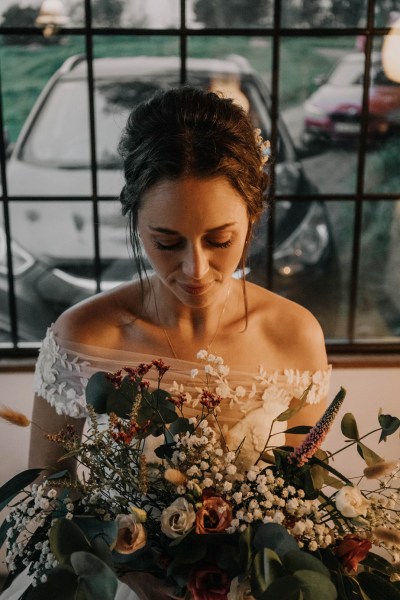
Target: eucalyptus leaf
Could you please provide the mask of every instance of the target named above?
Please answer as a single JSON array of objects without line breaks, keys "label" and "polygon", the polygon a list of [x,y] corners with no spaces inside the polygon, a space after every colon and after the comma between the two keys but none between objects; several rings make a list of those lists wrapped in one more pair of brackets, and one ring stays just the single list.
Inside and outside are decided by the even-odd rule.
[{"label": "eucalyptus leaf", "polygon": [[258,551],[262,550],[265,548],[269,548],[275,551],[281,559],[290,550],[298,549],[298,545],[294,537],[289,534],[283,526],[275,523],[266,523],[264,524],[260,524],[255,532],[253,540],[253,547]]},{"label": "eucalyptus leaf", "polygon": [[395,566],[383,557],[375,553],[370,551],[364,559],[359,564],[364,565],[387,575],[390,575],[396,572],[397,570]]},{"label": "eucalyptus leaf", "polygon": [[315,556],[307,552],[298,549],[287,552],[283,557],[282,560],[283,565],[292,573],[299,570],[310,570],[318,572],[325,576],[329,577],[329,569]]},{"label": "eucalyptus leaf", "polygon": [[344,436],[352,440],[358,440],[360,436],[359,435],[358,429],[355,417],[352,413],[348,412],[343,417],[341,423],[341,430]]},{"label": "eucalyptus leaf", "polygon": [[30,587],[24,596],[24,600],[75,600],[76,596],[76,592],[78,585],[78,580],[76,575],[71,568],[57,566],[48,573],[46,582],[38,584],[36,587]]},{"label": "eucalyptus leaf", "polygon": [[[299,581],[292,575],[284,575],[286,576],[274,580],[264,593],[258,596],[258,600],[303,600],[302,590],[301,590]],[[325,599],[323,595],[319,600]]]},{"label": "eucalyptus leaf", "polygon": [[283,575],[282,563],[278,555],[274,551],[269,548],[264,548],[264,549],[256,553],[251,568],[250,577],[252,594],[257,598],[259,596],[264,593],[269,586],[274,580]]},{"label": "eucalyptus leaf", "polygon": [[70,520],[66,519],[58,519],[53,525],[50,530],[49,537],[51,550],[61,564],[70,564],[70,557],[73,552],[82,551],[90,551],[90,546],[82,531],[77,524]]},{"label": "eucalyptus leaf", "polygon": [[114,600],[118,585],[118,580],[114,572],[99,558],[88,552],[82,551],[78,551],[71,554],[71,564],[79,578],[79,579],[88,600]]},{"label": "eucalyptus leaf", "polygon": [[400,600],[400,590],[398,589],[389,581],[380,576],[365,571],[358,574],[357,579],[365,593],[373,600]]},{"label": "eucalyptus leaf", "polygon": [[4,520],[0,528],[0,547],[2,546],[7,538],[7,532],[10,527],[13,527],[14,523],[11,521],[7,522],[9,521]]},{"label": "eucalyptus leaf", "polygon": [[123,380],[119,389],[115,389],[111,383],[111,388],[106,399],[106,410],[107,414],[114,413],[121,418],[125,419],[129,418],[136,401],[137,391],[137,385],[131,381],[127,375]]},{"label": "eucalyptus leaf", "polygon": [[73,522],[77,525],[84,534],[90,544],[97,538],[102,538],[109,547],[113,546],[116,541],[118,533],[118,526],[116,520],[107,521],[101,520],[95,517],[87,516],[80,516],[78,515],[73,517]]},{"label": "eucalyptus leaf", "polygon": [[182,417],[178,417],[169,427],[169,432],[173,436],[180,433],[184,433],[187,432],[192,433],[194,430],[194,424],[190,423],[189,419]]},{"label": "eucalyptus leaf", "polygon": [[368,466],[371,466],[378,463],[383,461],[384,459],[382,458],[378,455],[372,450],[366,446],[361,442],[357,442],[357,450],[361,457],[364,459]]},{"label": "eucalyptus leaf", "polygon": [[328,576],[314,570],[302,569],[294,572],[294,577],[299,581],[300,587],[304,597],[304,600],[321,600],[322,598],[325,600],[336,600],[338,596],[336,588]]},{"label": "eucalyptus leaf", "polygon": [[106,413],[107,399],[109,395],[114,388],[113,384],[106,377],[106,373],[101,371],[100,371],[93,374],[88,381],[85,392],[87,405],[88,404],[92,406],[97,414],[102,414]]},{"label": "eucalyptus leaf", "polygon": [[26,487],[33,483],[36,478],[40,475],[44,469],[40,468],[31,469],[25,470],[21,472],[13,477],[3,485],[0,489],[0,511],[20,492]]},{"label": "eucalyptus leaf", "polygon": [[56,472],[56,473],[46,476],[46,479],[49,480],[55,480],[67,477],[67,476],[70,477],[70,473],[69,470],[65,469],[64,470]]},{"label": "eucalyptus leaf", "polygon": [[253,528],[250,526],[248,526],[243,533],[242,532],[239,538],[239,563],[240,571],[247,574],[250,568],[252,561],[253,555],[252,550]]},{"label": "eucalyptus leaf", "polygon": [[382,431],[380,437],[379,442],[386,441],[387,437],[395,433],[400,426],[400,420],[399,418],[384,414],[380,414],[378,417],[379,423],[382,427]]}]

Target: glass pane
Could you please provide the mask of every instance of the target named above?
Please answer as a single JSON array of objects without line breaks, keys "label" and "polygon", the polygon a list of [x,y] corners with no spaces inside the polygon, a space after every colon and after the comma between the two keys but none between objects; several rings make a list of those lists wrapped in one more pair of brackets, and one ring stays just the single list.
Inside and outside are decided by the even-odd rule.
[{"label": "glass pane", "polygon": [[[364,183],[365,192],[372,192],[397,193],[400,189],[400,176],[398,160],[400,145],[400,82],[394,81],[388,77],[382,65],[381,54],[382,38],[377,38],[374,43],[374,49],[371,60],[368,125],[368,142]],[[398,62],[397,54],[394,61]]]},{"label": "glass pane", "polygon": [[351,225],[353,213],[352,205],[335,202],[293,202],[283,201],[277,203],[276,215],[273,288],[276,292],[305,306],[319,319],[326,337],[330,339],[345,337],[348,306],[345,290],[348,277],[346,270],[351,249],[352,232]]},{"label": "glass pane", "polygon": [[386,0],[376,0],[375,7],[375,27],[391,27],[400,17],[400,5],[398,0],[394,0],[393,2],[389,2]]},{"label": "glass pane", "polygon": [[363,340],[368,339],[390,340],[394,336],[400,336],[400,202],[383,201],[375,202],[364,202],[362,229],[360,270],[358,283],[359,287],[356,327],[356,337]]},{"label": "glass pane", "polygon": [[118,27],[149,28],[156,29],[179,28],[180,24],[180,0],[144,0],[98,0],[92,4],[93,27]]},{"label": "glass pane", "polygon": [[123,184],[119,171],[120,163],[117,148],[121,133],[130,112],[135,105],[148,99],[159,89],[179,84],[180,76],[179,41],[177,37],[163,36],[130,37],[94,36],[94,51],[95,59],[93,65],[95,84],[96,153],[98,169],[98,190],[100,195],[117,197]]},{"label": "glass pane", "polygon": [[101,286],[104,290],[109,289],[120,283],[131,279],[136,273],[135,263],[132,254],[130,242],[128,237],[127,218],[121,215],[121,206],[119,201],[113,200],[99,202],[100,230],[99,229],[102,261]]},{"label": "glass pane", "polygon": [[[79,56],[84,48],[83,39],[73,37],[67,47],[61,45],[33,47],[28,52],[26,46],[5,45],[1,48],[4,113],[5,126],[9,139],[15,146],[7,166],[7,177],[9,194],[27,196],[32,194],[42,196],[65,194],[90,194],[90,176],[80,170],[82,164],[88,164],[89,154],[87,84]],[[47,80],[62,66],[49,85]]]},{"label": "glass pane", "polygon": [[192,1],[186,0],[187,13],[186,20],[188,27],[199,28],[230,28],[234,27],[245,28],[250,28],[271,27],[273,23],[273,14],[274,0],[206,0],[198,0]]},{"label": "glass pane", "polygon": [[343,27],[343,28],[364,26],[367,12],[367,0],[332,0],[329,2],[315,2],[315,0],[304,0],[300,2],[293,0],[283,0],[282,5],[282,25],[286,27],[303,27],[315,28],[320,27],[325,28],[336,27]]},{"label": "glass pane", "polygon": [[355,38],[338,38],[290,38],[283,40],[281,45],[280,78],[280,110],[284,120],[304,162],[305,169],[312,182],[324,193],[344,193],[355,192],[358,151],[361,121],[360,116],[362,100],[362,81],[364,70],[364,54],[355,50]]},{"label": "glass pane", "polygon": [[17,306],[21,341],[41,340],[48,325],[57,318],[60,313],[74,303],[92,294],[95,290],[93,260],[94,253],[92,208],[90,203],[69,201],[61,202],[15,202],[10,205],[10,217],[14,248],[14,261],[17,261],[16,284]]}]

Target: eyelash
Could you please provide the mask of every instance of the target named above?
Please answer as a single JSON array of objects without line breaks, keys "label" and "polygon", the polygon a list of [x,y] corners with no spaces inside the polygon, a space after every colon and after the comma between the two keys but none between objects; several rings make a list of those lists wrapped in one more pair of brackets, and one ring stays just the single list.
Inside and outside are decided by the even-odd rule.
[{"label": "eyelash", "polygon": [[[164,245],[157,240],[153,240],[154,246],[159,250],[172,251],[181,249],[183,242],[178,242],[172,245]],[[226,249],[232,245],[232,240],[228,240],[224,242],[207,242],[212,246],[219,249]]]}]

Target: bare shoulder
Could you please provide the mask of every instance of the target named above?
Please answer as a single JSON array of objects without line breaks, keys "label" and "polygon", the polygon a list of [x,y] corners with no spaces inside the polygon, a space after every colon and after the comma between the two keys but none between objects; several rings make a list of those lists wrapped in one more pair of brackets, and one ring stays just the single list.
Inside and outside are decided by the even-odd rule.
[{"label": "bare shoulder", "polygon": [[130,282],[116,287],[111,290],[97,294],[73,306],[67,310],[58,318],[53,327],[54,331],[61,339],[89,345],[96,345],[104,347],[118,347],[118,343],[123,327],[135,320],[135,311],[134,307],[139,305],[140,291],[140,286]]},{"label": "bare shoulder", "polygon": [[295,368],[307,370],[318,370],[327,368],[327,360],[324,335],[320,324],[314,315],[304,307],[290,300],[258,286],[251,286],[251,293],[253,300],[253,306],[258,318],[260,328],[278,355],[284,358],[288,368]]}]

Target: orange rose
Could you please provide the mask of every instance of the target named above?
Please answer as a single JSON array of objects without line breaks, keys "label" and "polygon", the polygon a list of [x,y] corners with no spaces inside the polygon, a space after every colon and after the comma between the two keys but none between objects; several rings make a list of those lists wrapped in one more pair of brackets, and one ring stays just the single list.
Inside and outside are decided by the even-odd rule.
[{"label": "orange rose", "polygon": [[117,538],[114,550],[121,554],[131,554],[145,546],[147,539],[147,534],[143,524],[137,523],[133,517],[129,515],[120,515],[117,517],[118,531]]},{"label": "orange rose", "polygon": [[370,541],[359,537],[353,534],[348,534],[340,541],[335,549],[335,552],[343,566],[348,571],[354,571],[358,568],[358,563],[366,557],[372,545]]},{"label": "orange rose", "polygon": [[232,511],[230,505],[223,498],[216,496],[210,496],[203,499],[202,507],[196,512],[196,533],[200,534],[207,533],[219,533],[224,531],[230,525],[232,518]]},{"label": "orange rose", "polygon": [[187,586],[192,595],[193,600],[227,600],[228,596],[227,595],[230,589],[230,579],[227,573],[216,566],[217,565],[208,564],[202,566],[197,569],[192,571]]}]

